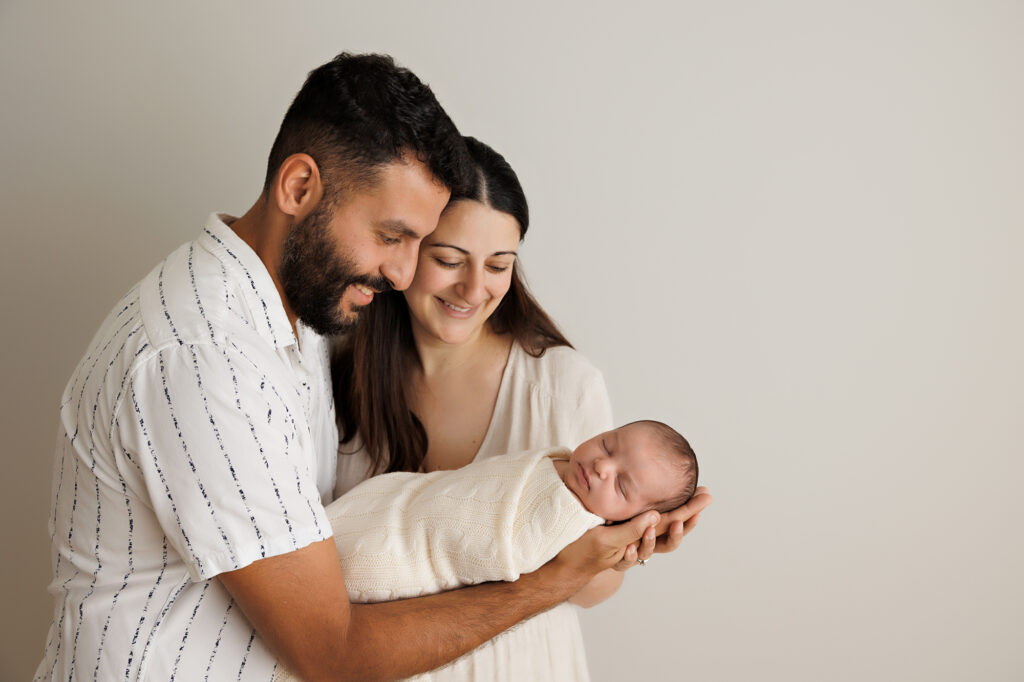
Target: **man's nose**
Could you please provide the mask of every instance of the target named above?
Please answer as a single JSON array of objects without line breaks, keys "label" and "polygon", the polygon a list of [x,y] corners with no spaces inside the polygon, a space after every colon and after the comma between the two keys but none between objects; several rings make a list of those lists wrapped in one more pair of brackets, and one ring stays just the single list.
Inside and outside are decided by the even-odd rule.
[{"label": "man's nose", "polygon": [[411,248],[407,246],[381,266],[380,271],[383,276],[388,279],[394,289],[400,291],[407,289],[410,285],[414,277],[418,256],[418,248]]}]

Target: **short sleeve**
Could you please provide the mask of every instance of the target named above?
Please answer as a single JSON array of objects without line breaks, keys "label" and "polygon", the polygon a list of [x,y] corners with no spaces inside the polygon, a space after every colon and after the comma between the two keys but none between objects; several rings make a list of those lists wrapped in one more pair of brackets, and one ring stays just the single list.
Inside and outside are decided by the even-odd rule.
[{"label": "short sleeve", "polygon": [[117,419],[119,442],[139,468],[156,515],[171,546],[180,554],[195,580],[204,580],[269,556],[286,553],[331,536],[331,532],[317,491],[312,437],[300,397],[286,367],[273,352],[241,351],[237,346],[212,344],[172,345],[144,361],[131,379]]},{"label": "short sleeve", "polygon": [[613,425],[612,412],[609,395],[602,374],[596,368],[580,386],[581,391],[575,411],[569,428],[573,431],[572,436],[572,448],[596,435],[612,429]]}]

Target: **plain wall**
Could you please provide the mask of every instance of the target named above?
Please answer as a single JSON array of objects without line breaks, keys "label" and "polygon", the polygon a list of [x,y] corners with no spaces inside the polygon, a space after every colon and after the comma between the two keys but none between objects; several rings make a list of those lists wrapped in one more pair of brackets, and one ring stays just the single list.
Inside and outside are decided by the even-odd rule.
[{"label": "plain wall", "polygon": [[501,150],[521,175],[534,217],[521,260],[536,294],[581,350],[605,372],[618,422],[653,416],[677,425],[693,442],[716,502],[680,551],[632,570],[615,599],[583,614],[593,680],[1021,680],[1024,676],[1021,615],[1024,611],[1021,417],[1024,405],[1024,7],[1018,2],[932,2],[398,3],[88,3],[7,1],[0,4],[0,195],[3,335],[2,617],[0,679],[29,679],[42,653],[50,614],[47,515],[60,392],[98,325],[115,300],[171,249],[196,235],[209,211],[244,212],[260,190],[267,152],[284,111],[308,71],[343,50],[389,52],[429,82],[460,128]]}]

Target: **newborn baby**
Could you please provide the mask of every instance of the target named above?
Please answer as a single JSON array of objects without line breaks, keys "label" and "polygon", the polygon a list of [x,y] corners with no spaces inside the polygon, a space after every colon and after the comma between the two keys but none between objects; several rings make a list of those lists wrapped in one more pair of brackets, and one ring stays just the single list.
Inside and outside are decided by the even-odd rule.
[{"label": "newborn baby", "polygon": [[626,520],[649,509],[668,512],[689,500],[697,485],[697,461],[687,441],[673,429],[659,422],[641,420],[595,436],[572,451],[557,448],[486,458],[459,469],[420,473],[389,473],[366,480],[326,507],[351,599],[357,602],[384,601],[432,593],[474,583],[498,580],[511,581],[540,567],[592,526]]},{"label": "newborn baby", "polygon": [[[363,482],[326,507],[351,601],[363,603],[392,600],[428,594],[487,581],[512,581],[549,561],[563,548],[597,525],[627,520],[647,510],[668,511],[686,503],[696,490],[698,470],[695,455],[686,440],[670,427],[659,422],[641,420],[595,436],[573,450],[557,448],[486,458],[456,470],[423,473],[392,473],[377,476]],[[287,670],[279,666],[274,682],[294,679]]]},{"label": "newborn baby", "polygon": [[697,484],[698,470],[696,458],[687,441],[671,427],[656,421],[638,421],[599,435],[583,443],[572,452],[568,459],[555,459],[553,463],[563,482],[588,511],[610,522],[627,520],[649,509],[666,512],[685,504],[693,495]]}]

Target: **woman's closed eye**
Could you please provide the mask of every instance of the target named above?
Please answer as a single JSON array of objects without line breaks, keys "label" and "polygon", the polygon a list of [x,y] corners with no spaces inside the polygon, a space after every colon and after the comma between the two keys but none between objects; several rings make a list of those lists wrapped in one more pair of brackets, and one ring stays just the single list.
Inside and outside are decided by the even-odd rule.
[{"label": "woman's closed eye", "polygon": [[453,269],[459,266],[461,263],[457,261],[449,261],[441,258],[435,257],[434,260],[441,266],[448,269]]}]

